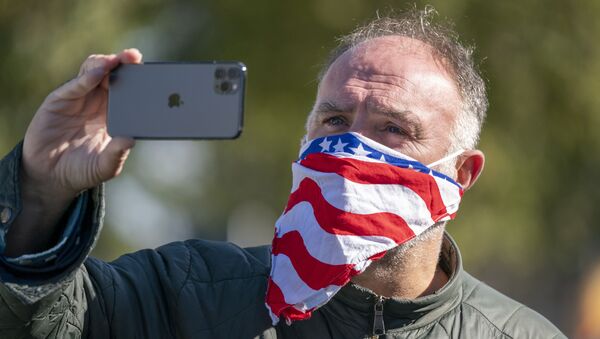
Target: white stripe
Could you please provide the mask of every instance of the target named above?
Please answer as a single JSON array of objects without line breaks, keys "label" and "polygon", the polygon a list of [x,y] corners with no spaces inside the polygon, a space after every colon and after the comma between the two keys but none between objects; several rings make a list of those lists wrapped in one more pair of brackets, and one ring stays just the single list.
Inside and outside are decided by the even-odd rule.
[{"label": "white stripe", "polygon": [[439,191],[443,202],[446,207],[447,212],[450,214],[454,213],[458,210],[461,199],[460,195],[459,190],[456,185],[442,178],[436,176],[432,176],[435,180],[438,186]]},{"label": "white stripe", "polygon": [[[355,155],[343,153],[338,153],[334,154],[327,154],[336,158],[345,159],[350,159],[363,161],[368,162],[384,164],[388,164],[387,162],[376,159],[365,157],[360,157]],[[328,173],[316,171],[302,165],[296,162],[292,163],[292,172],[294,177],[293,180],[291,192],[296,191],[299,182],[296,178],[295,171],[298,169],[302,169],[316,173],[328,174]]]},{"label": "white stripe", "polygon": [[308,177],[316,182],[321,189],[324,198],[332,205],[339,209],[356,214],[368,214],[386,212],[393,213],[404,219],[417,236],[434,223],[431,218],[431,214],[424,200],[416,193],[406,186],[391,184],[363,184],[354,182],[334,173],[319,172],[295,163],[293,167],[293,182],[292,191],[296,190],[303,179]]},{"label": "white stripe", "polygon": [[286,304],[294,305],[298,310],[305,311],[312,308],[320,306],[326,303],[341,287],[336,285],[330,285],[319,290],[315,290],[306,285],[298,275],[289,258],[282,254],[272,256],[273,269],[271,276],[272,280],[276,283],[283,293]]},{"label": "white stripe", "polygon": [[370,158],[370,157],[353,154],[352,153],[338,152],[339,153],[329,154],[328,155],[338,158],[343,159],[351,159],[363,161],[367,162],[376,163],[386,164],[391,166],[395,166],[387,162],[380,159]]},{"label": "white stripe", "polygon": [[353,264],[358,264],[371,256],[393,248],[397,245],[394,240],[383,236],[334,235],[323,230],[315,218],[312,206],[307,202],[301,202],[295,206],[285,214],[280,217],[276,223],[277,231],[277,237],[281,238],[285,234],[292,231],[298,231],[303,239],[305,247],[312,257],[324,263],[332,265]]}]

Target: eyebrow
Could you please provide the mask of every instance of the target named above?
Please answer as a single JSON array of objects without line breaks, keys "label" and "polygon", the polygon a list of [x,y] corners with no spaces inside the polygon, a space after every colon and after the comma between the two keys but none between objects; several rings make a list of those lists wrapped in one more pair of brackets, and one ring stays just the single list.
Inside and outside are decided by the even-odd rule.
[{"label": "eyebrow", "polygon": [[402,110],[398,111],[394,110],[377,110],[373,113],[380,114],[387,116],[387,117],[392,120],[398,121],[402,127],[406,127],[411,133],[414,138],[418,140],[422,138],[423,132],[423,127],[421,122],[417,115],[415,115],[412,111],[408,110]]},{"label": "eyebrow", "polygon": [[334,103],[330,102],[323,102],[318,105],[315,111],[319,113],[336,112],[344,112],[348,110],[346,110],[341,108]]},{"label": "eyebrow", "polygon": [[[375,108],[370,111],[375,114],[384,115],[392,120],[398,121],[402,127],[407,128],[411,133],[415,139],[421,139],[423,132],[423,127],[419,117],[409,110],[398,110],[387,108],[384,109],[380,108]],[[341,107],[330,101],[326,101],[319,104],[315,110],[316,113],[320,114],[340,112],[340,113],[352,111],[352,110]]]}]

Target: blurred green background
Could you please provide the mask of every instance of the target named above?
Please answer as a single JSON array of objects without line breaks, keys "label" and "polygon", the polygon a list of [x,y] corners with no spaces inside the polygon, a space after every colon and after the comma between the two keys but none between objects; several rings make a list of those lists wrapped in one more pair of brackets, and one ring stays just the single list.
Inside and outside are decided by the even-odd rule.
[{"label": "blurred green background", "polygon": [[[338,37],[381,11],[406,8],[409,2],[364,0],[250,1],[232,0],[206,1],[16,1],[0,0],[0,152],[7,153],[22,137],[38,105],[51,90],[76,75],[81,61],[91,53],[111,53],[129,47],[139,47],[146,61],[242,60],[249,67],[244,133],[236,141],[139,141],[122,176],[108,184],[107,226],[94,254],[109,261],[128,251],[191,237],[226,239],[245,245],[270,242],[274,222],[286,202],[291,182],[290,164],[296,157],[305,117],[312,104],[316,87],[316,73]],[[466,269],[491,285],[544,314],[567,334],[572,333],[577,315],[575,303],[581,278],[600,255],[600,228],[596,225],[600,215],[600,132],[600,45],[594,42],[600,34],[600,1],[527,0],[511,1],[438,0],[429,2],[439,11],[440,17],[452,20],[465,43],[477,45],[477,57],[489,86],[490,108],[480,147],[487,155],[486,170],[474,189],[466,193],[458,218],[447,227],[460,244]]]}]

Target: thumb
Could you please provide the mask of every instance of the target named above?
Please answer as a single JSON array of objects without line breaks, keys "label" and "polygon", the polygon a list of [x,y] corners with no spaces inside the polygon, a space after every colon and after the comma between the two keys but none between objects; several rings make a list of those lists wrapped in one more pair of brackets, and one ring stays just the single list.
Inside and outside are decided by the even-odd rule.
[{"label": "thumb", "polygon": [[135,140],[131,138],[121,137],[114,137],[108,144],[99,156],[98,171],[100,181],[104,182],[117,176],[121,173],[122,169],[131,149],[135,144]]}]

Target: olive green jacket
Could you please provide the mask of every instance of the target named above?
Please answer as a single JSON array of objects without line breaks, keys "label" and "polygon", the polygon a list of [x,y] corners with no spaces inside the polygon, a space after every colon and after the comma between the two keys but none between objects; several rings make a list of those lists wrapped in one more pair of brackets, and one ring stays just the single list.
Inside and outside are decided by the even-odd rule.
[{"label": "olive green jacket", "polygon": [[[499,293],[471,276],[463,270],[457,246],[449,236],[445,237],[440,265],[450,275],[450,281],[435,294],[413,300],[383,298],[352,284],[345,286],[328,304],[317,310],[309,320],[296,322],[289,326],[282,322],[273,328],[264,301],[266,284],[270,269],[270,251],[268,246],[244,249],[230,243],[195,240],[172,243],[154,250],[145,250],[125,255],[113,262],[107,263],[87,257],[100,232],[103,215],[103,188],[99,187],[87,193],[89,200],[83,206],[79,230],[68,238],[76,239],[57,256],[51,256],[43,266],[26,261],[15,263],[3,257],[0,263],[0,338],[331,338],[564,338],[563,334],[539,314]],[[5,247],[4,236],[20,210],[19,178],[20,150],[20,145],[0,162],[0,245],[0,251]]]}]

